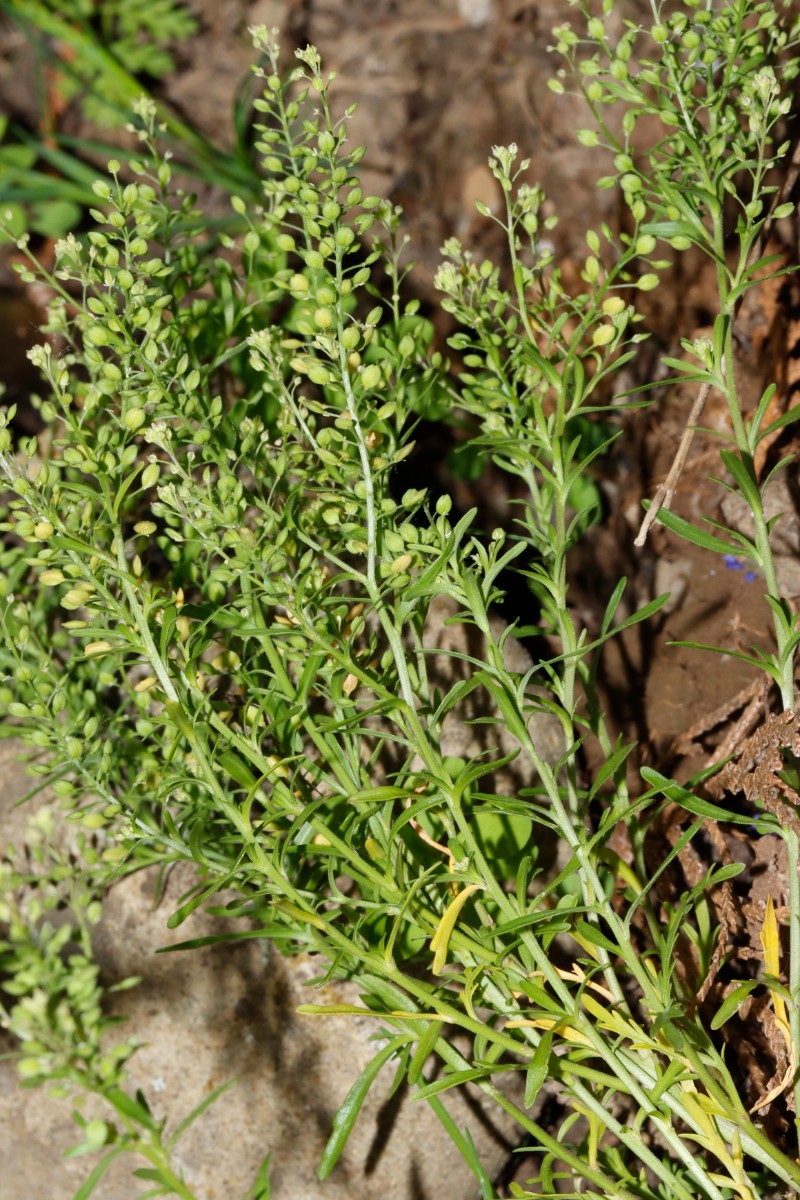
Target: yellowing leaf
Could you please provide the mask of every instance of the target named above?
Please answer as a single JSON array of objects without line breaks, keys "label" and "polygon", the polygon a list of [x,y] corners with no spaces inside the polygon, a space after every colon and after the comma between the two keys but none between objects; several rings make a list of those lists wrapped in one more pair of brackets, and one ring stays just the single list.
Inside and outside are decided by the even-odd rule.
[{"label": "yellowing leaf", "polygon": [[[767,898],[766,910],[760,936],[764,953],[764,960],[767,973],[776,977],[780,977],[780,948],[778,924],[771,894]],[[774,1012],[779,1024],[789,1029],[784,998],[771,989],[770,994]]]},{"label": "yellowing leaf", "polygon": [[464,888],[447,907],[431,940],[430,947],[435,954],[432,969],[434,975],[441,974],[446,961],[449,941],[459,914],[468,897],[475,891],[480,889],[481,885],[473,884]]},{"label": "yellowing leaf", "polygon": [[567,1041],[577,1045],[592,1046],[591,1040],[581,1031],[565,1023],[559,1023],[555,1018],[539,1018],[535,1019],[517,1019],[506,1021],[505,1029],[529,1027],[534,1027],[560,1034]]},{"label": "yellowing leaf", "polygon": [[574,930],[570,930],[570,935],[587,954],[596,962],[600,962],[600,954],[598,948]]}]

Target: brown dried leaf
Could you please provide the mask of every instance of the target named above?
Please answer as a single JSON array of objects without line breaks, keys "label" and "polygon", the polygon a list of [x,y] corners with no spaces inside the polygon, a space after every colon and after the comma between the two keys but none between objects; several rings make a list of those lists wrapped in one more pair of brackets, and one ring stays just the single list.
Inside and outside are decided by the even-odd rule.
[{"label": "brown dried leaf", "polygon": [[791,828],[800,834],[800,818],[798,814],[799,794],[779,776],[785,767],[783,752],[787,751],[796,757],[800,756],[800,724],[794,712],[787,711],[779,714],[770,714],[756,733],[746,740],[737,759],[728,764],[709,784],[709,789],[717,798],[725,792],[743,792],[751,803],[759,804],[776,818],[783,827]]}]

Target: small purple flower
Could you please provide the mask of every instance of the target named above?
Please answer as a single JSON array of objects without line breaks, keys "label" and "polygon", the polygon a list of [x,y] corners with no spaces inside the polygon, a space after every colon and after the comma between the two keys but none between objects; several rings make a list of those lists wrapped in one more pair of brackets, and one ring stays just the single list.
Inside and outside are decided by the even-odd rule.
[{"label": "small purple flower", "polygon": [[731,570],[742,570],[744,565],[738,557],[732,554],[727,554],[723,556],[726,569]]},{"label": "small purple flower", "polygon": [[749,569],[745,574],[744,578],[745,582],[751,582],[755,581],[758,577],[757,573]]}]

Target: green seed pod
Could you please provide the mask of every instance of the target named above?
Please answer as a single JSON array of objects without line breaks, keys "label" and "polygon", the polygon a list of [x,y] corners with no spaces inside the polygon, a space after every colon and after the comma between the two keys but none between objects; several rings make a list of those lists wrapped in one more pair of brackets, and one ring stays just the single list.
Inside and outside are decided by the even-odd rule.
[{"label": "green seed pod", "polygon": [[[143,470],[141,478],[141,487],[146,490],[152,488],[158,481],[160,474],[160,465],[156,462],[150,462]],[[147,532],[151,532],[155,530],[154,524],[152,530]],[[138,532],[144,532],[143,530],[139,530],[137,525]],[[139,524],[150,524],[145,522]]]},{"label": "green seed pod", "polygon": [[123,415],[122,422],[125,428],[130,432],[135,432],[142,427],[146,420],[146,415],[142,409],[130,409]]},{"label": "green seed pod", "polygon": [[630,194],[634,194],[640,192],[643,186],[642,181],[639,176],[633,173],[626,173],[620,178],[620,183],[624,191]]},{"label": "green seed pod", "polygon": [[342,332],[340,340],[342,344],[347,351],[354,351],[360,340],[360,333],[356,325],[348,325]]},{"label": "green seed pod", "polygon": [[109,345],[110,337],[107,330],[104,326],[98,324],[94,324],[87,329],[84,334],[84,341],[91,346],[102,347]]},{"label": "green seed pod", "polygon": [[614,325],[604,324],[595,328],[592,335],[592,344],[597,347],[601,347],[609,344],[615,338],[616,332]]},{"label": "green seed pod", "polygon": [[382,373],[378,364],[370,364],[363,368],[360,376],[362,384],[366,390],[372,390],[376,388],[382,380]]},{"label": "green seed pod", "polygon": [[308,368],[308,376],[311,381],[319,386],[324,386],[330,383],[332,379],[330,372],[320,363],[315,363]]}]

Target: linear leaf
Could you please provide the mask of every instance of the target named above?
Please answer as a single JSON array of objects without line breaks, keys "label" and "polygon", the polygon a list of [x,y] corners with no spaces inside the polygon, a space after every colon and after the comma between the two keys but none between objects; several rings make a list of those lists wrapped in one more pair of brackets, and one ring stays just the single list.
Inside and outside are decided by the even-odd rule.
[{"label": "linear leaf", "polygon": [[434,954],[434,961],[431,969],[434,975],[441,974],[445,964],[450,937],[453,931],[458,916],[466,901],[472,893],[481,888],[481,884],[470,884],[461,891],[450,903],[441,918],[436,930],[431,938],[430,947]]},{"label": "linear leaf", "polygon": [[553,1032],[549,1031],[544,1034],[539,1043],[526,1073],[524,1096],[524,1107],[529,1110],[547,1077],[553,1037]]},{"label": "linear leaf", "polygon": [[710,1023],[711,1029],[716,1030],[726,1023],[734,1014],[749,994],[764,982],[757,978],[741,982],[725,999]]},{"label": "linear leaf", "polygon": [[752,816],[736,814],[692,794],[676,782],[645,766],[640,769],[640,773],[647,783],[670,800],[698,816],[724,822],[746,825],[752,825],[753,820]]},{"label": "linear leaf", "polygon": [[415,1085],[421,1073],[423,1067],[433,1050],[444,1026],[443,1022],[436,1020],[431,1020],[428,1027],[419,1039],[417,1046],[408,1068],[407,1080],[410,1085]]},{"label": "linear leaf", "polygon": [[94,1192],[97,1185],[105,1174],[113,1160],[129,1148],[124,1144],[111,1148],[95,1166],[90,1174],[75,1194],[74,1200],[88,1200]]},{"label": "linear leaf", "polygon": [[[658,521],[671,531],[697,546],[724,554],[738,554],[741,550],[735,543],[725,541],[719,538],[703,529],[697,527],[687,520],[663,508],[658,513]],[[649,509],[649,502],[645,507]]]},{"label": "linear leaf", "polygon": [[742,495],[752,510],[758,511],[761,507],[761,498],[753,469],[752,460],[744,461],[737,455],[729,451],[722,450],[719,455],[726,467],[735,480]]},{"label": "linear leaf", "polygon": [[168,1140],[166,1144],[171,1150],[185,1131],[225,1092],[234,1086],[239,1080],[233,1078],[217,1086],[180,1122],[175,1131]]},{"label": "linear leaf", "polygon": [[347,1140],[370,1088],[381,1068],[405,1041],[404,1036],[393,1039],[375,1055],[352,1086],[334,1118],[333,1130],[325,1149],[318,1171],[318,1177],[322,1182],[329,1176],[345,1147]]},{"label": "linear leaf", "polygon": [[136,1123],[151,1131],[155,1131],[157,1126],[148,1109],[140,1102],[118,1088],[113,1088],[103,1093],[105,1097],[115,1110],[127,1119]]},{"label": "linear leaf", "polygon": [[484,1066],[457,1071],[446,1075],[418,1089],[413,1096],[414,1101],[423,1100],[465,1083],[490,1077],[492,1071]]}]

